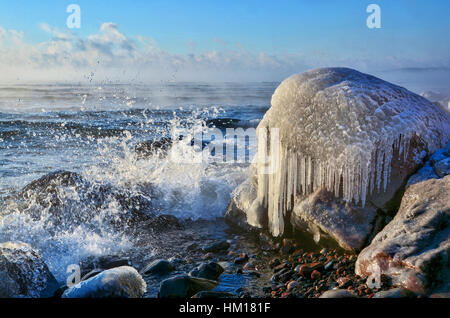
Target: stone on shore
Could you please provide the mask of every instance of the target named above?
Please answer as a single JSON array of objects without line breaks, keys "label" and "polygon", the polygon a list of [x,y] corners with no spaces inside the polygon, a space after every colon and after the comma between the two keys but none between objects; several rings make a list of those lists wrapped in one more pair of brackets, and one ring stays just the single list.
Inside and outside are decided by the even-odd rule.
[{"label": "stone on shore", "polygon": [[172,264],[172,263],[167,260],[163,260],[159,259],[160,260],[155,260],[149,264],[142,270],[141,269],[141,274],[146,275],[165,275],[171,272],[177,268]]},{"label": "stone on shore", "polygon": [[211,263],[205,263],[201,264],[198,268],[190,272],[189,275],[193,277],[201,278],[211,280],[218,281],[220,276],[224,271],[223,267],[217,263],[213,262],[209,262]]},{"label": "stone on shore", "polygon": [[401,286],[419,294],[426,294],[448,281],[450,270],[449,265],[450,241],[450,175],[440,179],[433,179],[412,185],[408,188],[403,197],[400,209],[395,217],[374,239],[371,244],[362,251],[358,257],[356,264],[356,274],[370,276],[369,279],[376,279],[382,274],[389,275],[394,285]]},{"label": "stone on shore", "polygon": [[330,290],[323,293],[319,298],[357,298],[357,296],[353,293],[345,289],[339,289],[335,290]]},{"label": "stone on shore", "polygon": [[196,278],[185,275],[182,275],[164,280],[161,284],[159,292],[159,298],[189,298],[201,291],[210,291],[214,289],[218,284],[218,282],[200,278]]},{"label": "stone on shore", "polygon": [[34,298],[47,298],[52,296],[59,286],[56,280],[43,260],[40,253],[27,244],[20,242],[6,242],[0,244],[0,298],[15,298],[19,297]]},{"label": "stone on shore", "polygon": [[97,275],[87,280],[81,282],[76,285],[69,288],[63,293],[62,298],[141,298],[146,291],[147,287],[145,282],[136,269],[128,266],[124,266],[104,271]]},{"label": "stone on shore", "polygon": [[375,293],[375,294],[373,298],[413,298],[416,296],[415,293],[407,289],[401,288],[394,288],[392,289]]},{"label": "stone on shore", "polygon": [[209,253],[216,253],[223,252],[227,251],[230,247],[231,245],[228,241],[224,240],[210,245],[203,248],[203,251]]}]

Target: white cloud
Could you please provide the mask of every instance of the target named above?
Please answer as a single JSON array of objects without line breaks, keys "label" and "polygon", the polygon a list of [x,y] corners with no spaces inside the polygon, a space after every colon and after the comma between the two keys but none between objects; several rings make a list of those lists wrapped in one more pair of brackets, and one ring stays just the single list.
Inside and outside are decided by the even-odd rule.
[{"label": "white cloud", "polygon": [[[286,54],[275,55],[262,52],[256,54],[249,51],[241,44],[232,49],[230,45],[221,45],[219,49],[197,53],[195,42],[191,41],[187,44],[191,49],[189,54],[173,54],[159,47],[153,39],[142,36],[132,38],[121,32],[116,24],[110,22],[102,24],[98,32],[85,38],[80,37],[68,30],[59,30],[47,24],[41,24],[41,28],[50,35],[50,40],[37,44],[30,44],[25,41],[23,32],[0,28],[0,82],[23,81],[85,81],[87,75],[93,73],[95,81],[128,81],[134,79],[145,81],[174,79],[182,81],[196,80],[237,81],[251,81],[280,80],[293,73],[300,72],[310,68],[326,66],[345,66],[354,67],[366,71],[371,68],[384,69],[387,65],[400,67],[398,58],[389,57],[376,61],[367,58],[343,57],[330,55],[323,52]],[[225,43],[221,40],[214,39],[215,43]]]}]

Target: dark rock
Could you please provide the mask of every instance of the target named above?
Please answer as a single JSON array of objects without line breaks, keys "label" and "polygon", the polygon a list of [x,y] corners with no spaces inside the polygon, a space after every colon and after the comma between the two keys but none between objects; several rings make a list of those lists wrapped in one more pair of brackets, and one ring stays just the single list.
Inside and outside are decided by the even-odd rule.
[{"label": "dark rock", "polygon": [[431,298],[450,298],[450,293],[435,293],[433,294],[432,294],[428,297]]},{"label": "dark rock", "polygon": [[194,298],[204,299],[227,298],[236,298],[236,295],[226,292],[222,292],[206,291],[202,291],[191,297]]},{"label": "dark rock", "polygon": [[134,268],[127,266],[120,267],[107,270],[97,275],[74,286],[69,288],[63,293],[62,298],[139,298],[143,296],[147,287],[145,282],[139,274]]},{"label": "dark rock", "polygon": [[166,260],[155,260],[149,264],[142,270],[141,269],[141,274],[146,275],[165,275],[175,270],[176,268],[172,263]]},{"label": "dark rock", "polygon": [[105,270],[102,269],[94,269],[92,270],[86,274],[81,278],[81,281],[87,280],[99,274]]},{"label": "dark rock", "polygon": [[[73,172],[65,171],[57,171],[48,174],[32,182],[23,188],[19,195],[24,205],[23,209],[34,219],[39,220],[42,216],[42,211],[47,211],[52,217],[48,219],[47,226],[47,230],[52,231],[56,231],[60,228],[68,225],[75,226],[87,223],[98,215],[92,211],[102,207],[105,202],[109,202],[115,200],[122,209],[122,211],[111,218],[105,217],[105,221],[117,227],[122,227],[149,219],[152,215],[152,206],[149,198],[152,194],[153,188],[149,186],[143,186],[142,192],[138,189],[129,190],[129,189],[118,188],[110,184],[101,184],[84,179],[81,175]],[[73,192],[77,193],[77,199],[66,198],[65,191],[60,191],[68,188]],[[44,208],[32,208],[36,205],[40,205]],[[69,209],[72,213],[66,213]]]},{"label": "dark rock", "polygon": [[301,276],[309,278],[314,270],[321,271],[324,269],[323,264],[319,263],[310,263],[312,264],[307,264],[300,266],[299,273]]},{"label": "dark rock", "polygon": [[192,243],[188,245],[186,249],[188,251],[194,251],[199,249],[199,247],[197,243]]},{"label": "dark rock", "polygon": [[147,226],[153,230],[155,232],[162,232],[170,230],[178,230],[183,229],[183,227],[179,220],[174,216],[172,215],[158,215],[152,219],[147,222]]},{"label": "dark rock", "polygon": [[56,280],[44,262],[41,255],[27,244],[20,242],[6,242],[0,244],[0,298],[14,298],[19,297],[42,298],[52,297],[59,286]]},{"label": "dark rock", "polygon": [[220,264],[213,262],[209,262],[211,263],[206,263],[202,264],[195,270],[191,271],[190,276],[195,277],[202,278],[210,280],[218,281],[220,276],[224,271],[223,267],[219,265]]},{"label": "dark rock", "polygon": [[417,297],[415,293],[409,290],[402,288],[395,288],[393,289],[392,289],[375,293],[373,298],[412,298]]},{"label": "dark rock", "polygon": [[220,241],[222,242],[215,243],[211,245],[205,247],[202,249],[206,252],[216,253],[221,252],[227,251],[230,247],[231,246],[229,242],[227,241]]},{"label": "dark rock", "polygon": [[210,291],[214,289],[218,284],[218,282],[204,279],[200,278],[196,278],[185,275],[180,275],[182,276],[178,276],[164,280],[161,284],[159,291],[159,298],[189,298],[201,291]]},{"label": "dark rock", "polygon": [[275,268],[277,266],[281,264],[280,260],[277,258],[273,259],[269,262],[270,269],[271,268]]},{"label": "dark rock", "polygon": [[321,277],[321,273],[319,271],[315,270],[311,273],[311,278],[312,280],[316,280],[320,278]]},{"label": "dark rock", "polygon": [[173,142],[171,138],[164,137],[158,140],[151,140],[139,143],[135,146],[135,151],[138,155],[140,157],[146,157],[151,156],[157,154],[161,156],[165,156],[170,148],[172,147]]},{"label": "dark rock", "polygon": [[347,290],[339,289],[335,290],[330,290],[323,293],[319,298],[357,298],[357,296],[353,293]]},{"label": "dark rock", "polygon": [[124,266],[131,266],[130,258],[116,255],[104,255],[102,256],[89,256],[80,261],[81,275],[83,277],[89,273],[94,274],[95,272],[102,271],[113,268]]}]

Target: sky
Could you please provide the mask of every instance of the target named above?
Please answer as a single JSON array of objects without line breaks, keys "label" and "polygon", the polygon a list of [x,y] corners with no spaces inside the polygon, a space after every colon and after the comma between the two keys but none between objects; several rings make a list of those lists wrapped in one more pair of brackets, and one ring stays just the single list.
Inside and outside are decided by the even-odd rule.
[{"label": "sky", "polygon": [[[402,81],[412,76],[435,79],[442,87],[450,87],[450,0],[371,0],[320,0],[273,0],[166,0],[162,1],[136,0],[125,1],[113,0],[39,0],[2,0],[0,4],[0,82],[72,81],[279,81],[292,74],[314,68],[328,66],[344,66]],[[366,21],[370,14],[366,12],[367,5],[376,3],[381,9],[381,28],[368,28]],[[71,3],[80,6],[81,28],[69,28],[66,22],[70,14],[65,11]]]}]

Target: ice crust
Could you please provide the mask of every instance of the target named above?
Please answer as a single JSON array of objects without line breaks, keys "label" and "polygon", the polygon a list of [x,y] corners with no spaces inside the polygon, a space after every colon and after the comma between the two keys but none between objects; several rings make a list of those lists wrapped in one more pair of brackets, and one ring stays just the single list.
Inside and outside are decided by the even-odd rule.
[{"label": "ice crust", "polygon": [[309,194],[323,187],[347,201],[364,206],[366,197],[376,191],[386,191],[390,178],[393,154],[398,152],[399,156],[398,160],[406,160],[411,140],[415,135],[423,142],[430,154],[449,142],[450,130],[450,115],[428,100],[403,88],[366,74],[347,68],[323,68],[292,76],[281,83],[273,95],[271,106],[258,128],[269,132],[273,128],[279,128],[279,147],[271,146],[272,138],[258,138],[258,152],[270,153],[276,163],[274,173],[268,173],[263,162],[257,161],[258,201],[268,209],[269,229],[275,237],[284,233],[284,217],[288,211],[292,210],[295,196]]}]

